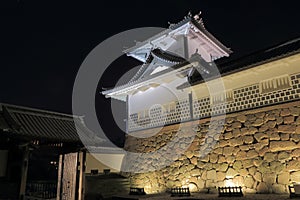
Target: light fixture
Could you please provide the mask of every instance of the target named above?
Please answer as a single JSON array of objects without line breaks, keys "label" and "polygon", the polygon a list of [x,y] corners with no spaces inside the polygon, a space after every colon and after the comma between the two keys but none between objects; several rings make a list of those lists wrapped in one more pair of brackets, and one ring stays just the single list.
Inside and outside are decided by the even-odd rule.
[{"label": "light fixture", "polygon": [[242,187],[240,186],[231,186],[227,187],[220,187],[218,188],[219,196],[220,197],[239,197],[243,196],[242,189]]}]

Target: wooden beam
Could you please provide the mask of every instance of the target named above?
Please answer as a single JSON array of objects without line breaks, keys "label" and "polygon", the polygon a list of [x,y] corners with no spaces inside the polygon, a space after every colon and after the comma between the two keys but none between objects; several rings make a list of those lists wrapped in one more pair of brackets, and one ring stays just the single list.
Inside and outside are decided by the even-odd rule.
[{"label": "wooden beam", "polygon": [[78,196],[78,200],[84,200],[85,192],[85,176],[86,160],[86,152],[85,150],[79,153],[79,165],[80,163],[79,170],[80,170],[79,173],[79,179]]},{"label": "wooden beam", "polygon": [[63,175],[62,173],[63,169],[63,165],[64,157],[63,155],[59,155],[59,159],[58,172],[57,190],[57,195],[56,199],[59,200],[63,198],[61,198],[62,190],[62,181]]},{"label": "wooden beam", "polygon": [[29,149],[29,145],[25,145],[27,146],[23,147],[23,154],[21,170],[21,181],[20,185],[19,200],[24,200],[25,198],[26,187],[27,177],[28,168],[29,156],[30,152]]}]

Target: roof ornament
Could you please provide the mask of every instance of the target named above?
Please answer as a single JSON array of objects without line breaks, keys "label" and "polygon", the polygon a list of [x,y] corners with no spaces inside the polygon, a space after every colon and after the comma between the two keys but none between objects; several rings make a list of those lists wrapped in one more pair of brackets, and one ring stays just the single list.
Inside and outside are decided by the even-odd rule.
[{"label": "roof ornament", "polygon": [[192,14],[190,10],[188,13],[184,18],[185,19],[192,17]]},{"label": "roof ornament", "polygon": [[201,19],[200,16],[202,12],[200,10],[199,13],[195,15],[194,14],[194,18],[197,22],[198,21]]},{"label": "roof ornament", "polygon": [[168,22],[169,27],[170,29],[170,27],[175,25],[175,23]]}]

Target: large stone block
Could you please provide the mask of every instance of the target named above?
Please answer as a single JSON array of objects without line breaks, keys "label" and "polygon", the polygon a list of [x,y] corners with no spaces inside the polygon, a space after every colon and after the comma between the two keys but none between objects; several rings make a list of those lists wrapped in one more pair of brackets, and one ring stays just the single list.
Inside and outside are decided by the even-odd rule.
[{"label": "large stone block", "polygon": [[254,181],[252,177],[245,177],[244,180],[244,186],[248,188],[252,188],[254,184]]},{"label": "large stone block", "polygon": [[278,160],[283,162],[287,160],[290,160],[291,158],[291,154],[287,152],[283,151],[284,152],[280,152],[278,155]]},{"label": "large stone block", "polygon": [[256,172],[254,176],[253,176],[256,181],[261,182],[262,180],[262,174],[260,172]]},{"label": "large stone block", "polygon": [[257,131],[258,133],[258,129],[255,127],[251,127],[248,129],[248,133],[251,135],[256,133]]},{"label": "large stone block", "polygon": [[219,155],[218,162],[218,163],[222,163],[226,162],[226,157],[222,155]]},{"label": "large stone block", "polygon": [[221,165],[220,163],[216,169],[217,171],[224,172],[228,169],[228,164],[226,163],[221,163]]},{"label": "large stone block", "polygon": [[283,117],[291,115],[291,111],[287,108],[283,109],[282,109],[280,113],[280,116],[284,116]]},{"label": "large stone block", "polygon": [[226,173],[222,172],[217,172],[217,180],[220,181],[224,181],[226,177]]},{"label": "large stone block", "polygon": [[257,193],[260,193],[264,194],[265,193],[269,193],[269,189],[266,183],[262,182],[260,182],[257,187]]},{"label": "large stone block", "polygon": [[270,140],[275,140],[276,141],[280,140],[280,137],[278,133],[276,132],[272,132],[274,131],[270,132],[269,137]]},{"label": "large stone block", "polygon": [[278,128],[278,132],[287,133],[295,133],[296,127],[295,125],[279,125]]},{"label": "large stone block", "polygon": [[247,115],[247,117],[248,120],[246,121],[251,121],[252,122],[256,120],[257,118],[254,114],[251,114]]},{"label": "large stone block", "polygon": [[287,116],[283,118],[284,122],[284,124],[290,124],[294,122],[294,116]]},{"label": "large stone block", "polygon": [[272,184],[276,183],[276,174],[274,173],[265,173],[267,174],[262,174],[263,183],[264,182],[268,184]]},{"label": "large stone block", "polygon": [[259,118],[255,120],[252,124],[253,126],[257,127],[263,125],[264,122],[263,119]]},{"label": "large stone block", "polygon": [[236,156],[236,160],[244,160],[248,158],[245,156],[247,156],[247,152],[245,151],[239,151]]},{"label": "large stone block", "polygon": [[276,125],[276,121],[269,121],[268,120],[267,125],[270,129],[275,128]]},{"label": "large stone block", "polygon": [[271,121],[275,120],[275,114],[273,113],[270,113],[266,114],[265,118],[267,121]]},{"label": "large stone block", "polygon": [[209,157],[210,160],[208,160],[212,163],[217,163],[218,159],[218,155],[216,154],[210,154]]},{"label": "large stone block", "polygon": [[296,171],[300,170],[300,162],[297,160],[292,160],[287,163],[287,167],[286,167],[288,171]]},{"label": "large stone block", "polygon": [[[229,140],[230,147],[231,146],[238,146],[243,144],[244,142],[242,137],[237,137],[239,138],[234,138]],[[252,139],[251,143],[253,141],[253,137]]]},{"label": "large stone block", "polygon": [[298,148],[297,144],[295,142],[291,141],[272,141],[270,142],[270,146],[269,148],[271,152],[281,151],[292,150]]},{"label": "large stone block", "polygon": [[216,180],[217,179],[217,175],[216,170],[211,170],[207,171],[207,179],[210,180]]},{"label": "large stone block", "polygon": [[300,155],[300,149],[296,149],[292,151],[292,156],[295,157],[299,157]]},{"label": "large stone block", "polygon": [[196,183],[196,184],[198,187],[198,189],[203,189],[205,187],[205,183],[202,179],[198,179]]},{"label": "large stone block", "polygon": [[195,167],[198,163],[198,158],[196,157],[192,157],[190,160],[191,164],[195,165]]},{"label": "large stone block", "polygon": [[253,136],[251,135],[246,135],[248,136],[244,136],[243,139],[246,144],[252,144],[254,140]]},{"label": "large stone block", "polygon": [[219,147],[225,147],[230,145],[228,140],[220,140],[218,143]]},{"label": "large stone block", "polygon": [[233,124],[232,122],[232,127],[233,129],[240,128],[241,128],[242,124],[239,122],[234,122]]},{"label": "large stone block", "polygon": [[[233,133],[235,137],[239,137],[241,135],[248,135],[249,133],[249,129],[244,127],[245,128],[237,129],[236,128],[233,132]],[[236,134],[235,131],[236,130]]]},{"label": "large stone block", "polygon": [[258,131],[261,132],[266,132],[269,128],[270,127],[266,124],[263,124],[259,129]]},{"label": "large stone block", "polygon": [[234,162],[236,160],[235,156],[227,156],[226,158],[226,162],[230,164]]},{"label": "large stone block", "polygon": [[275,153],[267,152],[266,154],[265,152],[264,159],[265,161],[270,162],[271,162],[277,159],[277,154]]},{"label": "large stone block", "polygon": [[194,156],[194,152],[192,151],[186,151],[185,153],[186,157],[190,159],[191,158]]},{"label": "large stone block", "polygon": [[226,173],[226,178],[232,178],[236,176],[237,174],[238,176],[238,172],[234,169],[232,168],[228,168],[227,172]]},{"label": "large stone block", "polygon": [[244,178],[243,177],[238,175],[239,176],[235,176],[232,180],[233,184],[237,186],[244,186]]},{"label": "large stone block", "polygon": [[242,136],[240,135],[244,135],[243,134],[242,130],[244,129],[248,129],[246,128],[242,128],[241,130],[237,128],[238,129],[233,129],[232,134],[234,135],[232,136],[236,138]]},{"label": "large stone block", "polygon": [[297,172],[293,172],[290,174],[290,178],[292,182],[300,182],[300,171],[295,171]]},{"label": "large stone block", "polygon": [[247,116],[243,115],[238,115],[237,117],[237,121],[244,123],[247,119]]},{"label": "large stone block", "polygon": [[264,112],[260,112],[255,114],[256,117],[261,119],[265,117],[264,116],[267,114]]},{"label": "large stone block", "polygon": [[234,148],[235,147],[229,147],[231,146],[227,147],[224,147],[223,151],[223,155],[228,156],[233,154]]},{"label": "large stone block", "polygon": [[300,118],[299,115],[295,121],[295,123],[296,125],[300,125]]},{"label": "large stone block", "polygon": [[253,159],[249,159],[245,160],[241,163],[243,163],[243,168],[249,168],[254,166]]},{"label": "large stone block", "polygon": [[268,138],[268,135],[264,133],[260,132],[254,134],[254,138],[259,142],[261,140],[265,138]]},{"label": "large stone block", "polygon": [[[296,127],[295,134],[300,134],[300,126],[298,124]],[[300,117],[299,116],[299,118],[300,118]]]},{"label": "large stone block", "polygon": [[271,170],[268,162],[263,162],[262,164],[258,166],[258,171],[259,171],[263,174],[273,172]]},{"label": "large stone block", "polygon": [[289,184],[290,177],[290,173],[288,172],[284,172],[280,174],[279,173],[277,180],[278,184],[285,184],[285,185]]},{"label": "large stone block", "polygon": [[291,140],[295,142],[299,142],[300,140],[300,134],[295,134],[297,133],[293,134],[290,134],[290,136]]},{"label": "large stone block", "polygon": [[288,133],[280,133],[280,137],[282,141],[286,141],[289,140],[290,136],[290,134]]},{"label": "large stone block", "polygon": [[248,151],[250,149],[249,145],[240,145],[239,147],[241,151]]},{"label": "large stone block", "polygon": [[269,149],[270,148],[266,146],[264,147],[260,150],[258,152],[259,156],[263,157],[265,154],[266,153],[270,151]]},{"label": "large stone block", "polygon": [[279,116],[274,117],[276,118],[276,124],[279,125],[283,123],[283,117]]},{"label": "large stone block", "polygon": [[260,158],[262,157],[259,157],[253,160],[254,167],[255,166],[256,167],[260,166],[263,162],[264,161]]},{"label": "large stone block", "polygon": [[269,139],[265,139],[261,140],[259,143],[255,143],[254,145],[254,149],[259,152],[260,150],[267,146],[268,146],[269,142]]},{"label": "large stone block", "polygon": [[215,188],[216,187],[216,183],[212,180],[207,180],[205,185],[207,185],[204,187],[209,188]]},{"label": "large stone block", "polygon": [[241,176],[245,177],[245,176],[249,175],[249,173],[247,169],[243,168],[241,169],[239,169],[238,172]]},{"label": "large stone block", "polygon": [[254,165],[252,168],[251,166],[248,170],[249,174],[253,176],[254,176],[257,171],[257,169]]},{"label": "large stone block", "polygon": [[298,107],[292,107],[290,108],[289,108],[291,112],[291,115],[295,116],[299,116],[300,114],[300,108]]},{"label": "large stone block", "polygon": [[233,167],[235,170],[239,170],[242,169],[243,166],[242,161],[240,161],[238,160],[234,162]]},{"label": "large stone block", "polygon": [[218,147],[220,148],[216,148],[212,151],[216,154],[222,155],[223,153],[223,148]]},{"label": "large stone block", "polygon": [[278,161],[272,161],[270,164],[270,168],[272,172],[280,173],[284,170],[285,166],[285,164]]},{"label": "large stone block", "polygon": [[233,136],[232,132],[226,132],[224,135],[224,139],[228,140],[229,139],[233,138]]},{"label": "large stone block", "polygon": [[191,176],[200,176],[201,172],[201,170],[199,169],[192,169],[190,172]]},{"label": "large stone block", "polygon": [[259,155],[258,154],[255,150],[249,150],[247,153],[247,159],[250,159],[255,158]]},{"label": "large stone block", "polygon": [[272,192],[276,194],[282,194],[286,193],[286,186],[281,184],[273,184],[272,187]]}]

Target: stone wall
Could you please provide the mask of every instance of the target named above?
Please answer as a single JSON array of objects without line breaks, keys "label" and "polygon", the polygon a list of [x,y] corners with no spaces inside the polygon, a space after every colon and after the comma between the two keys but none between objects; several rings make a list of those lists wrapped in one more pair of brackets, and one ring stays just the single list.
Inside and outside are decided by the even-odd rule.
[{"label": "stone wall", "polygon": [[[243,192],[250,193],[288,193],[287,185],[294,182],[300,182],[300,101],[267,107],[231,114],[226,116],[225,122],[218,134],[207,134],[210,123],[210,119],[203,119],[191,122],[186,122],[179,126],[178,124],[165,127],[159,131],[156,135],[146,138],[127,137],[125,147],[128,151],[146,153],[153,152],[165,146],[174,136],[179,130],[187,133],[187,137],[195,136],[187,151],[177,159],[169,166],[151,172],[135,174],[131,173],[131,186],[144,187],[147,193],[153,193],[162,192],[176,186],[188,186],[195,191],[207,191],[207,187],[212,192],[216,191],[215,188],[219,186],[234,185],[243,187]],[[135,161],[129,159],[133,164],[133,168],[139,166],[143,163],[148,163],[151,167],[151,162],[160,158],[155,157],[145,160],[139,159]],[[133,133],[140,136],[150,134],[159,129],[149,129]],[[184,137],[176,143],[179,146],[187,141]],[[209,144],[216,140],[216,144],[211,149]],[[204,151],[209,151],[208,155],[202,156]],[[169,157],[166,155],[160,155],[163,157]]]}]

